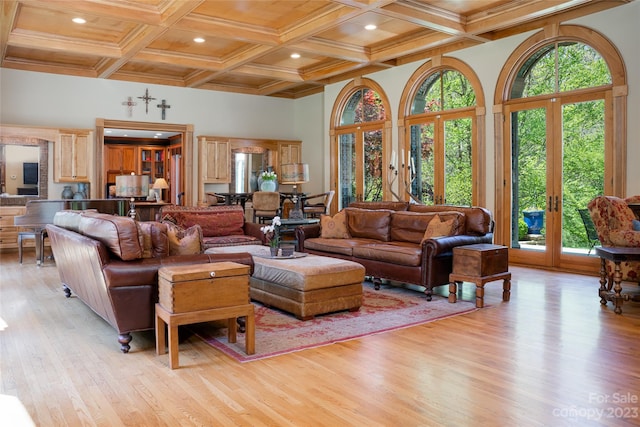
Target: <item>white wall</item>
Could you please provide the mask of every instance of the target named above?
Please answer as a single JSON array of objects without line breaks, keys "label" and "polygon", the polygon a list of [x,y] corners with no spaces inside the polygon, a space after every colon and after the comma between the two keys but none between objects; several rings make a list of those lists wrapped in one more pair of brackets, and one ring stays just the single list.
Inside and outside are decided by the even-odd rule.
[{"label": "white wall", "polygon": [[[636,1],[629,4],[598,13],[586,18],[577,19],[571,23],[590,27],[606,36],[617,46],[625,62],[628,80],[628,136],[627,195],[640,194],[640,170],[637,166],[640,159],[640,54],[638,49],[640,13],[640,2]],[[510,54],[527,38],[536,32],[529,32],[493,42],[447,54],[448,56],[457,58],[469,65],[478,76],[482,85],[486,102],[486,150],[487,168],[486,173],[487,207],[495,212],[494,184],[495,180],[494,123],[492,111],[495,88],[499,74]],[[414,71],[428,60],[421,61],[364,76],[377,82],[383,89],[391,104],[393,128],[392,140],[393,148],[398,151],[398,137],[397,124],[400,98],[405,85]],[[324,100],[324,109],[325,121],[324,125],[325,151],[328,154],[330,116],[338,94],[350,82],[339,82],[325,87]],[[324,165],[327,172],[330,167],[328,163]]]}]

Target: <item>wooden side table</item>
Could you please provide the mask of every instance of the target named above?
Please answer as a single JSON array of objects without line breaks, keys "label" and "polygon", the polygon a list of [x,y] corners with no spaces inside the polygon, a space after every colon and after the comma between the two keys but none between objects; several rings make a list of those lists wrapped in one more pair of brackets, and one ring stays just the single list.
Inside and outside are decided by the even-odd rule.
[{"label": "wooden side table", "polygon": [[[622,294],[622,283],[621,262],[630,261],[640,261],[640,248],[628,247],[595,247],[596,253],[601,259],[600,280],[599,296],[601,304],[606,305],[607,301],[612,301],[615,307],[614,311],[617,315],[622,313],[622,308],[623,300],[638,300],[638,295]],[[612,261],[614,265],[613,283],[608,283],[608,279],[606,269],[606,260]]]},{"label": "wooden side table", "polygon": [[476,307],[481,309],[484,305],[484,286],[486,283],[498,280],[503,280],[503,301],[510,301],[511,277],[511,273],[508,272],[508,248],[504,246],[489,244],[476,244],[456,247],[453,250],[453,271],[449,277],[450,282],[449,287],[449,302],[454,304],[457,300],[457,287],[458,283],[467,282],[475,283],[476,287]]},{"label": "wooden side table", "polygon": [[169,344],[169,356],[170,360],[169,365],[172,370],[179,366],[178,345],[178,326],[210,321],[216,320],[227,319],[228,335],[228,340],[231,344],[236,342],[236,331],[237,327],[236,322],[239,317],[246,317],[245,333],[246,341],[245,353],[249,355],[255,353],[255,323],[254,308],[253,304],[249,303],[245,305],[219,308],[174,314],[169,312],[158,303],[155,305],[156,311],[156,350],[158,355],[166,354],[166,349],[165,334],[166,328],[165,323],[169,328],[168,338]]},{"label": "wooden side table", "polygon": [[252,355],[255,351],[255,322],[254,307],[249,298],[249,266],[232,262],[211,263],[163,267],[158,270],[159,280],[159,303],[155,304],[156,350],[158,355],[165,354],[166,350],[165,333],[167,324],[169,328],[168,338],[169,344],[170,369],[178,368],[178,326],[217,320],[227,320],[229,342],[236,342],[237,318],[246,317],[245,327],[246,353]]}]

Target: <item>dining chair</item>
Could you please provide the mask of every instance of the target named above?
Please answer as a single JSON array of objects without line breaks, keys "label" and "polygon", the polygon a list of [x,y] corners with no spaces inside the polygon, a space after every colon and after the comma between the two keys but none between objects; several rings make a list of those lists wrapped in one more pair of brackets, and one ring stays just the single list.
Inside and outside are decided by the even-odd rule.
[{"label": "dining chair", "polygon": [[255,222],[264,223],[268,220],[280,215],[280,196],[279,192],[274,192],[258,191],[253,193],[252,199],[253,213],[253,222]]},{"label": "dining chair", "polygon": [[[329,213],[331,203],[335,193],[334,189],[330,191],[306,197],[304,203],[303,208],[303,212],[307,218],[318,218],[322,215],[325,215]],[[308,201],[311,199],[316,199],[318,198],[322,198],[322,203],[309,203]]]}]

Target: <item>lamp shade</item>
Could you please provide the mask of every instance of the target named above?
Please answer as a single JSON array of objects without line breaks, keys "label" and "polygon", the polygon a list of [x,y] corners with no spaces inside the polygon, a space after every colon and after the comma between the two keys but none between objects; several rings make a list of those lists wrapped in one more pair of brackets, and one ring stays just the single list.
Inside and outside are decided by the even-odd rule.
[{"label": "lamp shade", "polygon": [[169,188],[169,186],[167,182],[164,178],[157,178],[154,183],[153,185],[153,189],[165,189]]},{"label": "lamp shade", "polygon": [[145,175],[121,175],[116,177],[116,197],[147,197],[149,190],[149,177]]},{"label": "lamp shade", "polygon": [[309,181],[309,165],[304,163],[291,163],[287,164],[282,164],[280,174],[282,184],[297,184],[304,183]]}]

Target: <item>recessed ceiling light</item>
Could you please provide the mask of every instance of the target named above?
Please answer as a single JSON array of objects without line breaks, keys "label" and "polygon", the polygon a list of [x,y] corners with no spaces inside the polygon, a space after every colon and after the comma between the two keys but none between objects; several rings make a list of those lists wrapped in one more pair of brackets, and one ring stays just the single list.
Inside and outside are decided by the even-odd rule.
[{"label": "recessed ceiling light", "polygon": [[364,27],[367,30],[374,30],[378,27],[377,26],[373,24],[369,24]]},{"label": "recessed ceiling light", "polygon": [[78,24],[82,24],[86,23],[86,20],[82,18],[78,17],[72,19],[73,22]]},{"label": "recessed ceiling light", "polygon": [[291,56],[291,58],[296,59],[300,58],[301,55],[298,53],[293,53],[289,56]]},{"label": "recessed ceiling light", "polygon": [[205,39],[201,37],[193,38],[194,42],[198,43],[202,43],[206,40]]}]

